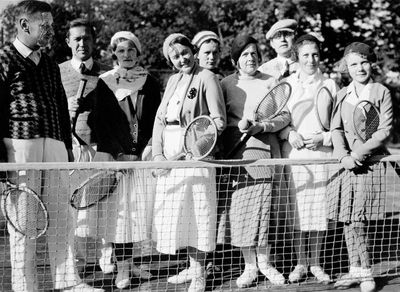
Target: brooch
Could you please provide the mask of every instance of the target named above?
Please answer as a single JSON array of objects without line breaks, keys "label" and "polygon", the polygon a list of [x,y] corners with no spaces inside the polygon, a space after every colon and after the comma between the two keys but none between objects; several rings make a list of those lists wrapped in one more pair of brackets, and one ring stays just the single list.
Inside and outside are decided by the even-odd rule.
[{"label": "brooch", "polygon": [[196,88],[192,87],[189,91],[188,96],[189,99],[192,99],[196,96],[197,92]]}]

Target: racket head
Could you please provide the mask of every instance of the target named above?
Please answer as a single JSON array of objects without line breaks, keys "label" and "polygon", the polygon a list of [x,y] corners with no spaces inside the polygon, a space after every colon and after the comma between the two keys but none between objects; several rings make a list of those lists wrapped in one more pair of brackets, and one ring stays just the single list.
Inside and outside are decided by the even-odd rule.
[{"label": "racket head", "polygon": [[286,82],[281,82],[270,90],[266,95],[259,103],[256,108],[254,114],[254,120],[259,122],[265,120],[272,118],[278,114],[286,105],[288,101],[291,94],[292,89],[290,84]]},{"label": "racket head", "polygon": [[217,128],[214,121],[208,116],[203,115],[197,117],[186,127],[183,138],[183,142],[184,150],[186,153],[186,157],[197,160],[204,158],[211,154],[216,144],[217,140],[218,133]]},{"label": "racket head", "polygon": [[367,100],[360,100],[355,106],[353,110],[352,116],[353,126],[356,134],[361,141],[365,142],[371,138],[373,134],[377,131],[380,123],[379,110],[374,104]]},{"label": "racket head", "polygon": [[72,207],[78,210],[84,210],[92,207],[112,194],[116,188],[119,180],[120,171],[101,171],[92,175],[79,185],[74,191],[70,199],[70,203]]},{"label": "racket head", "polygon": [[321,129],[325,131],[329,131],[330,129],[331,117],[334,104],[334,100],[332,95],[328,88],[324,87],[321,87],[318,91],[315,101],[315,111],[316,117],[320,125]]},{"label": "racket head", "polygon": [[31,239],[35,239],[43,235],[48,230],[49,221],[47,208],[37,194],[32,190],[26,187],[18,187],[12,186],[6,190],[3,194],[2,208],[4,209],[4,214],[9,224],[19,233]]}]

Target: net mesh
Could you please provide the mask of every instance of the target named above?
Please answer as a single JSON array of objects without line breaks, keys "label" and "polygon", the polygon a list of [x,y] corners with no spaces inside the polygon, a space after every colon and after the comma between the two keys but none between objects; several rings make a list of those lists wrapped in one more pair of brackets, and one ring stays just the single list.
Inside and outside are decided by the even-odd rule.
[{"label": "net mesh", "polygon": [[[255,259],[256,271],[247,291],[284,291],[288,290],[321,291],[331,289],[345,277],[358,281],[371,275],[380,287],[392,284],[397,289],[399,284],[400,248],[400,202],[399,197],[400,179],[391,162],[400,160],[400,156],[390,156],[370,165],[364,174],[355,176],[347,171],[339,172],[336,160],[302,160],[270,159],[254,161],[171,161],[163,163],[147,162],[104,162],[100,163],[0,165],[1,170],[6,174],[3,179],[24,182],[37,192],[48,210],[50,226],[44,235],[35,240],[28,240],[13,231],[2,216],[0,232],[0,291],[9,291],[23,285],[20,275],[28,279],[29,287],[37,287],[37,291],[49,291],[78,283],[82,280],[90,286],[108,291],[118,291],[122,272],[129,268],[126,285],[126,291],[185,291],[191,286],[191,280],[187,268],[195,265],[194,260],[204,259],[204,269],[199,275],[206,275],[206,291],[239,291],[240,277],[246,271],[245,258]],[[74,190],[93,174],[102,171],[124,171],[113,193],[93,208],[85,210],[74,210],[69,201]],[[350,269],[350,262],[355,260],[370,265],[371,269]],[[150,174],[154,169],[171,169],[167,176],[155,178]],[[77,275],[67,266],[71,263],[77,267]],[[356,190],[360,195],[358,199],[350,195]],[[12,272],[20,278],[13,282]],[[68,174],[72,169],[76,169],[72,176]]]}]

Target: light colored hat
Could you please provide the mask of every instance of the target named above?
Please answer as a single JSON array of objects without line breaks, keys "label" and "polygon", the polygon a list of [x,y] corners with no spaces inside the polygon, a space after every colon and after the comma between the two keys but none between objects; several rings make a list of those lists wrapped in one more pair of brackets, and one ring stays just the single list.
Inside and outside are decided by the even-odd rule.
[{"label": "light colored hat", "polygon": [[295,32],[295,31],[297,28],[297,21],[293,19],[284,19],[277,22],[273,25],[272,26],[266,34],[266,39],[269,40],[279,31],[284,31]]},{"label": "light colored hat", "polygon": [[[173,41],[179,37],[182,37],[187,38],[186,36],[180,33],[172,33],[164,40],[163,47],[163,54],[166,59],[169,60],[168,53],[168,49]],[[190,40],[189,41],[190,43]]]},{"label": "light colored hat", "polygon": [[135,45],[140,54],[142,53],[141,44],[139,40],[132,32],[128,31],[119,31],[112,36],[110,43],[111,47],[113,47],[118,39],[123,38],[129,40],[131,40]]},{"label": "light colored hat", "polygon": [[192,44],[196,46],[198,49],[205,41],[210,40],[214,40],[220,43],[220,40],[216,33],[215,33],[211,31],[199,31],[194,37],[192,41]]}]

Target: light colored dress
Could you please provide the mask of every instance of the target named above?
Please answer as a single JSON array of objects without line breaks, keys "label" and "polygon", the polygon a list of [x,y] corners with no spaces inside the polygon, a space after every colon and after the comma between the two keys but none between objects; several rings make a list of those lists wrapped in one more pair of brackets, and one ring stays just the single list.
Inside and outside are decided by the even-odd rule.
[{"label": "light colored dress", "polygon": [[[327,87],[334,97],[336,97],[337,87],[334,81],[323,76],[319,69],[316,74],[309,76],[305,81],[300,81],[299,76],[299,71],[285,79],[292,87],[292,95],[289,100],[287,105],[292,117],[292,123],[291,127],[304,138],[314,133],[322,133],[324,137],[323,145],[314,151],[305,148],[299,149],[292,148],[286,140],[282,150],[283,157],[295,159],[302,158],[312,159],[315,158],[331,158],[333,152],[330,132],[324,132],[319,124],[314,107],[315,98],[319,89],[323,86]],[[294,228],[297,230],[307,231],[316,230],[320,231],[327,230],[326,189],[331,169],[325,165],[315,164],[313,165],[302,165],[288,167],[286,171],[290,176],[289,183],[290,201],[295,208],[294,217]]]},{"label": "light colored dress", "polygon": [[[181,169],[172,169],[167,175],[159,177],[157,181],[156,194],[154,208],[154,238],[157,242],[157,250],[162,253],[171,254],[175,254],[178,249],[189,246],[199,250],[209,252],[215,249],[217,211],[216,200],[216,174],[214,168],[185,168]],[[167,125],[163,131],[163,154],[167,159],[183,151],[183,133],[184,129],[179,125]],[[167,122],[175,122],[179,115],[179,106],[184,98],[186,91],[187,84],[179,84],[169,102],[166,116]]]}]

